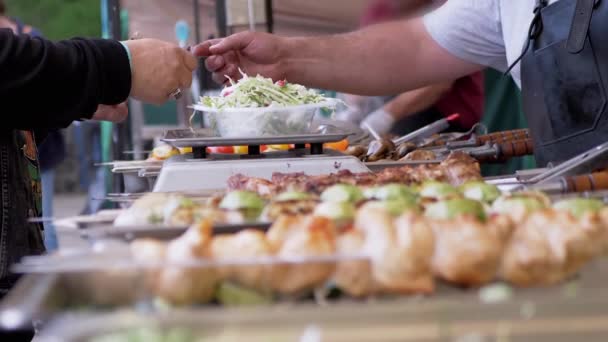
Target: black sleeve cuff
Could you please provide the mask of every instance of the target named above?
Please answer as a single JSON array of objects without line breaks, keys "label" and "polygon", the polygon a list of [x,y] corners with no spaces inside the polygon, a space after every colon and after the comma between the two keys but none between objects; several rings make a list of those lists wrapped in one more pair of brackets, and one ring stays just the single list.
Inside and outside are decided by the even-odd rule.
[{"label": "black sleeve cuff", "polygon": [[103,53],[103,71],[102,80],[103,85],[100,102],[101,104],[114,105],[124,102],[129,96],[131,89],[132,76],[129,58],[124,46],[120,42],[111,40],[100,40],[95,40],[98,47]]}]

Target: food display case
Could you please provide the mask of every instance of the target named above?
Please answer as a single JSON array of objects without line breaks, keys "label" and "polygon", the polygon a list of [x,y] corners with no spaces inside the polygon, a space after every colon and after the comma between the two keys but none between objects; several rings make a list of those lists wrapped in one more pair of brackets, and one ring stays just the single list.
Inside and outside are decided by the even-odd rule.
[{"label": "food display case", "polygon": [[608,242],[608,208],[604,189],[608,189],[608,142],[558,165],[484,180],[478,165],[534,153],[528,131],[443,133],[451,118],[444,119],[402,137],[380,137],[340,122],[312,120],[316,112],[338,104],[302,86],[243,74],[243,79],[224,89],[219,97],[203,97],[196,108],[215,113],[215,128],[168,130],[161,139],[167,144],[144,161],[109,163],[115,172],[148,177],[151,191],[137,194],[120,193],[110,196],[125,208],[93,216],[56,221],[54,225],[80,232],[90,245],[82,248],[23,258],[12,270],[25,275],[0,305],[0,326],[17,329],[35,320],[44,323],[41,341],[224,340],[376,341],[431,340],[482,341],[488,340],[570,340],[575,335],[591,341],[606,334],[605,294]]},{"label": "food display case", "polygon": [[[588,267],[578,278],[552,288],[513,290],[496,284],[482,289],[456,289],[449,287],[439,289],[438,294],[427,298],[419,296],[377,299],[329,301],[321,303],[305,302],[288,302],[267,306],[232,308],[192,308],[151,310],[147,306],[124,307],[107,305],[94,311],[84,310],[92,297],[71,289],[69,293],[51,277],[30,278],[30,290],[22,285],[17,291],[26,290],[27,298],[7,310],[4,303],[0,321],[4,326],[17,322],[28,309],[36,308],[38,314],[58,313],[44,327],[39,337],[41,341],[105,341],[102,337],[112,341],[144,341],[169,335],[178,336],[174,341],[294,341],[524,341],[571,341],[577,339],[588,341],[603,341],[608,331],[608,319],[605,308],[608,302],[603,286],[606,281],[605,260]],[[95,286],[95,282],[86,282],[120,301],[121,292],[112,292],[111,277]]]}]

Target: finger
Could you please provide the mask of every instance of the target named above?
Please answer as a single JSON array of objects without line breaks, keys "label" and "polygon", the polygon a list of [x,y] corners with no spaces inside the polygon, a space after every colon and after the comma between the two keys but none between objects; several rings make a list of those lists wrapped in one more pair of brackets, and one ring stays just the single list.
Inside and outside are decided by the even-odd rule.
[{"label": "finger", "polygon": [[232,35],[209,47],[209,52],[212,54],[223,54],[229,51],[234,50],[242,50],[248,46],[251,42],[255,36],[250,32],[241,32],[236,34]]},{"label": "finger", "polygon": [[238,80],[236,79],[240,78],[240,74],[236,65],[232,64],[228,65],[224,68],[214,73],[213,73],[212,77],[215,82],[219,84],[229,84],[230,80],[228,77],[229,77],[233,80]]},{"label": "finger", "polygon": [[214,39],[208,40],[192,48],[192,52],[194,56],[201,57],[207,57],[212,55],[212,54],[209,49],[210,47],[219,43],[222,39],[223,38],[217,38],[219,39]]},{"label": "finger", "polygon": [[207,58],[205,61],[205,66],[209,71],[214,72],[223,68],[226,64],[225,58],[222,56],[214,56]]},{"label": "finger", "polygon": [[183,52],[183,54],[182,54],[185,66],[191,71],[193,71],[197,68],[198,64],[198,61],[192,54],[187,52]]}]

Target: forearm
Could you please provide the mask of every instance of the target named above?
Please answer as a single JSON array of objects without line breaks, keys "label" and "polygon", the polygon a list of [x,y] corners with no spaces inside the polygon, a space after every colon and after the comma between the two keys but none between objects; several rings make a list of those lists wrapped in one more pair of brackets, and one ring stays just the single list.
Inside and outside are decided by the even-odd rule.
[{"label": "forearm", "polygon": [[444,94],[450,90],[453,82],[444,82],[420,88],[401,94],[389,102],[384,106],[384,110],[390,114],[396,120],[405,118],[413,114],[421,112],[433,106]]},{"label": "forearm", "polygon": [[382,24],[351,33],[319,38],[286,38],[283,62],[286,76],[289,80],[315,87],[365,95],[383,95],[399,93],[431,84],[455,79],[481,69],[481,66],[462,60],[450,54],[438,45],[427,32],[421,19],[417,18],[411,20]]},{"label": "forearm", "polygon": [[58,128],[68,125],[71,121],[83,118],[90,118],[99,104],[115,104],[124,101],[128,96],[131,86],[131,73],[127,54],[119,43],[99,40],[72,40],[55,43],[42,39],[25,36],[16,36],[6,29],[0,32],[0,96],[3,100],[3,112],[11,118],[3,118],[12,129]]}]

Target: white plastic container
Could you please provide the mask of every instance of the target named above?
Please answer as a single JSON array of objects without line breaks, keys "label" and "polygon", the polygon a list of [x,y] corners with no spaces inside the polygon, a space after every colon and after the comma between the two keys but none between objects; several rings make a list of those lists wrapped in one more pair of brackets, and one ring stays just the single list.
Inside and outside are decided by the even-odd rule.
[{"label": "white plastic container", "polygon": [[210,127],[215,130],[219,137],[251,137],[308,134],[311,130],[312,123],[315,116],[322,109],[328,109],[333,110],[339,102],[334,99],[328,98],[327,100],[319,103],[302,105],[288,106],[276,106],[256,108],[232,108],[220,109],[208,107],[201,104],[197,104],[192,107],[196,110],[203,112],[210,120]]}]

